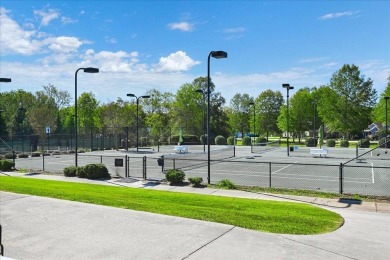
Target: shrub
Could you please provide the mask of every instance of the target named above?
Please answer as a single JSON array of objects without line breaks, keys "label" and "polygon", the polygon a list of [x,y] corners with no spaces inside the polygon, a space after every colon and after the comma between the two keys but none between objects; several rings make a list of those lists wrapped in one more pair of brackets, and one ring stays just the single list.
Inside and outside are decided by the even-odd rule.
[{"label": "shrub", "polygon": [[85,153],[85,150],[84,149],[80,149],[79,148],[78,153]]},{"label": "shrub", "polygon": [[0,160],[0,170],[3,171],[8,171],[12,169],[14,166],[15,168],[15,163],[13,161],[7,160]]},{"label": "shrub", "polygon": [[76,176],[80,178],[86,178],[86,176],[85,172],[84,167],[76,167]]},{"label": "shrub", "polygon": [[218,135],[215,139],[215,144],[218,145],[225,145],[227,144],[226,139],[226,138],[220,135]]},{"label": "shrub", "polygon": [[73,177],[77,176],[77,168],[80,168],[75,166],[71,166],[69,167],[64,168],[64,176],[69,177]]},{"label": "shrub", "polygon": [[387,142],[388,141],[386,145],[386,138],[381,138],[378,143],[379,147],[382,148],[390,148],[390,138],[387,138]]},{"label": "shrub", "polygon": [[15,159],[16,158],[16,154],[10,153],[6,153],[4,156],[5,159]]},{"label": "shrub", "polygon": [[75,154],[75,150],[69,150],[69,154]]},{"label": "shrub", "polygon": [[358,142],[358,146],[361,148],[368,148],[370,147],[370,143],[369,139],[362,139]]},{"label": "shrub", "polygon": [[[182,144],[199,144],[200,142],[199,137],[195,135],[184,135],[182,136],[183,140]],[[179,135],[173,135],[170,140],[170,142],[177,143],[179,142]]]},{"label": "shrub", "polygon": [[31,157],[40,157],[41,155],[41,153],[39,152],[33,152],[31,155]]},{"label": "shrub", "polygon": [[267,139],[264,137],[260,137],[257,139],[257,143],[261,144],[259,145],[262,146],[266,146]]},{"label": "shrub", "polygon": [[188,180],[189,180],[191,184],[193,184],[194,187],[199,187],[201,186],[203,182],[203,178],[201,177],[194,177],[192,178],[188,178]]},{"label": "shrub", "polygon": [[316,139],[312,138],[307,138],[305,141],[306,148],[307,147],[316,147],[317,143]]},{"label": "shrub", "polygon": [[230,145],[235,145],[235,137],[233,136],[231,136],[227,138],[227,144]]},{"label": "shrub", "polygon": [[343,147],[348,148],[349,146],[349,141],[345,140],[341,140],[340,143],[340,147]]},{"label": "shrub", "polygon": [[242,145],[245,146],[250,146],[251,144],[251,138],[248,136],[244,136],[242,139]]},{"label": "shrub", "polygon": [[19,153],[18,158],[27,158],[30,156],[28,154],[24,153],[20,154]]},{"label": "shrub", "polygon": [[109,179],[110,177],[107,167],[103,164],[86,164],[88,165],[84,166],[82,170],[84,175],[85,175],[85,178],[92,179]]},{"label": "shrub", "polygon": [[236,189],[236,185],[231,181],[229,179],[225,179],[218,182],[216,186],[219,188],[228,189]]},{"label": "shrub", "polygon": [[326,145],[329,147],[335,147],[336,145],[336,141],[334,139],[330,139],[326,141]]},{"label": "shrub", "polygon": [[166,180],[171,183],[181,183],[183,182],[185,177],[185,173],[181,170],[175,169],[171,169],[166,172]]}]

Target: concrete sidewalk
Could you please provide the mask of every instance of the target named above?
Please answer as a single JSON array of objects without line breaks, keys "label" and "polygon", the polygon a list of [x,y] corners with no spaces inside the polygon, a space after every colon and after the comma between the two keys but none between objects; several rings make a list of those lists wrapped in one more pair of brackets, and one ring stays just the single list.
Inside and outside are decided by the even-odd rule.
[{"label": "concrete sidewalk", "polygon": [[[390,204],[378,203],[367,203],[357,204],[353,201],[346,201],[267,194],[257,194],[238,191],[203,188],[177,187],[141,181],[128,183],[112,180],[104,182],[42,174],[38,175],[22,175],[28,178],[40,178],[56,180],[116,185],[181,192],[188,192],[222,196],[307,202],[319,205],[342,215],[346,221],[343,227],[329,234],[300,236],[273,234],[248,230],[228,225],[115,208],[68,201],[2,192],[0,198],[0,218],[3,229],[2,242],[5,248],[5,256],[16,259],[328,259],[388,259],[390,252]],[[17,173],[4,173],[10,175],[21,175]]]}]

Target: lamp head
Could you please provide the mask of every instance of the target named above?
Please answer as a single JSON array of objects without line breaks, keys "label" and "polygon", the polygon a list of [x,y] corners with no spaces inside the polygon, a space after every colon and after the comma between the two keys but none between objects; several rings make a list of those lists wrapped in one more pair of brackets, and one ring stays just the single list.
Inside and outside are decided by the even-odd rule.
[{"label": "lamp head", "polygon": [[255,103],[252,101],[248,104],[251,105],[253,106]]},{"label": "lamp head", "polygon": [[198,89],[194,91],[197,93],[203,93],[205,92],[201,89]]},{"label": "lamp head", "polygon": [[137,97],[133,94],[129,94],[131,93],[127,94],[128,97]]},{"label": "lamp head", "polygon": [[141,98],[150,98],[150,95],[143,95],[145,96],[141,96]]},{"label": "lamp head", "polygon": [[6,83],[11,82],[11,78],[0,78],[0,82],[8,82]]},{"label": "lamp head", "polygon": [[385,100],[389,100],[390,97],[389,96],[385,96],[384,98]]},{"label": "lamp head", "polygon": [[85,73],[99,73],[99,69],[98,68],[88,67],[89,68],[85,68],[83,69]]},{"label": "lamp head", "polygon": [[227,56],[227,52],[223,51],[212,51],[211,54],[212,57],[217,59],[226,58],[227,58],[228,54]]},{"label": "lamp head", "polygon": [[292,86],[289,85],[291,84],[286,83],[281,85],[283,86],[281,87],[288,89],[294,89],[294,87]]}]

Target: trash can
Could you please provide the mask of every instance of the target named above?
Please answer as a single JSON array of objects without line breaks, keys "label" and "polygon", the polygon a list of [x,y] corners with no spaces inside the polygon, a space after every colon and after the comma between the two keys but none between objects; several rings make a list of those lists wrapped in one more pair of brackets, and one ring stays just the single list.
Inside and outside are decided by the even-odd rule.
[{"label": "trash can", "polygon": [[164,166],[164,159],[162,158],[158,158],[157,160],[158,166]]},{"label": "trash can", "polygon": [[292,146],[290,147],[289,148],[289,149],[291,152],[294,151],[294,147]]}]

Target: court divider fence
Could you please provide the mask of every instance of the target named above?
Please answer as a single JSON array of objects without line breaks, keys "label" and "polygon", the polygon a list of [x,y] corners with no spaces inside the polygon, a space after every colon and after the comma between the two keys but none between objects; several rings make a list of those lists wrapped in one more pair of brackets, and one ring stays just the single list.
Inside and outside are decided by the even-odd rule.
[{"label": "court divider fence", "polygon": [[[310,190],[333,193],[384,196],[390,196],[390,168],[388,160],[382,160],[382,165],[375,165],[370,163],[328,164],[317,164],[252,161],[248,158],[240,157],[232,157],[225,159],[214,159],[210,160],[211,170],[210,183],[215,184],[224,179],[228,179],[237,185],[292,189]],[[114,178],[133,178],[149,180],[165,180],[164,172],[170,169],[182,169],[187,177],[202,177],[205,183],[207,182],[207,159],[201,159],[181,157],[177,158],[161,157],[138,157],[126,155],[121,156],[113,155],[90,155],[87,153],[78,155],[78,165],[82,166],[92,163],[102,163],[108,168],[110,175]],[[54,155],[16,159],[16,168],[32,171],[42,170],[61,174],[66,166],[74,166],[74,155]]]}]

